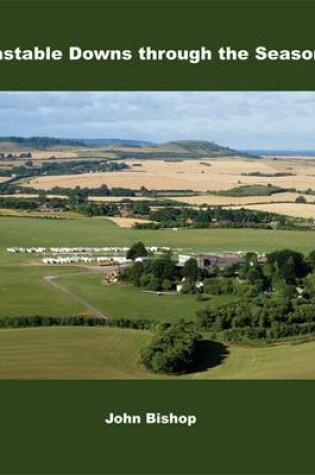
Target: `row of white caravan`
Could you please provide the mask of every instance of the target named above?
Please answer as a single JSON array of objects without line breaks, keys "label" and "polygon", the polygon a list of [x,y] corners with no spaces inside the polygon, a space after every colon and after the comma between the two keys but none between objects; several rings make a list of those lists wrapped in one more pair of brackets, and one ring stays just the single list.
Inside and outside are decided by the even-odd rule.
[{"label": "row of white caravan", "polygon": [[[42,247],[9,247],[6,252],[13,253],[30,253],[43,254],[47,253],[60,254],[96,254],[103,253],[124,254],[128,251],[129,247],[52,247],[48,248]],[[160,251],[168,251],[171,249],[168,247],[163,247],[151,246],[146,248],[148,252],[156,253]]]},{"label": "row of white caravan", "polygon": [[109,263],[109,262],[114,264],[119,265],[127,264],[132,261],[122,256],[101,256],[97,257],[77,256],[71,256],[67,257],[55,257],[45,258],[41,261],[47,265],[55,265],[74,264],[81,263],[85,264],[89,264],[96,263],[96,264]]},{"label": "row of white caravan", "polygon": [[33,253],[42,254],[46,252],[46,248],[42,247],[31,247],[27,248],[21,247],[9,247],[11,248],[7,248],[7,252],[16,254],[19,253]]},{"label": "row of white caravan", "polygon": [[[104,247],[8,247],[6,251],[15,254],[43,254],[47,253],[58,254],[98,254],[103,253],[124,254],[128,251],[129,247],[109,247]],[[170,247],[164,247],[150,246],[146,248],[148,252],[170,251]]]}]

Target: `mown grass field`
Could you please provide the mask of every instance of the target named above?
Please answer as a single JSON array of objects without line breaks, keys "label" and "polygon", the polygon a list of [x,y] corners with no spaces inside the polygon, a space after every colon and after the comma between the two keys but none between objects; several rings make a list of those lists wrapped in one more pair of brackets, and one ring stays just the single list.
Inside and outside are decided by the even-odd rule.
[{"label": "mown grass field", "polygon": [[82,269],[70,267],[12,266],[1,266],[0,271],[0,316],[23,316],[36,315],[55,316],[59,317],[77,314],[86,314],[91,313],[73,298],[59,290],[54,288],[43,278],[49,275],[58,275],[57,282],[98,309],[106,316],[112,318],[124,318],[137,319],[141,318],[172,322],[184,318],[188,320],[194,320],[196,311],[206,305],[212,306],[236,300],[234,296],[213,296],[209,301],[203,302],[197,301],[195,296],[178,294],[174,295],[160,295],[143,292],[139,289],[131,287],[116,285],[102,285],[102,276],[98,274],[89,275],[81,274]]},{"label": "mown grass field", "polygon": [[[283,248],[291,248],[307,253],[315,248],[314,232],[308,231],[219,230],[141,231],[121,228],[106,219],[47,220],[43,219],[0,217],[0,315],[51,315],[60,316],[88,313],[86,308],[68,295],[51,286],[43,277],[51,275],[59,275],[57,282],[98,308],[108,317],[147,318],[168,321],[175,321],[181,318],[194,319],[196,310],[206,305],[215,305],[227,301],[227,297],[213,297],[207,302],[198,302],[194,296],[161,296],[145,293],[133,288],[102,285],[102,275],[73,275],[84,269],[77,267],[40,266],[41,257],[34,255],[9,255],[5,249],[11,246],[104,246],[108,245],[129,246],[141,239],[148,245],[168,246],[181,248],[185,251],[244,250],[270,251]],[[140,350],[150,339],[150,332],[104,328],[31,328],[14,330],[0,330],[0,379],[156,379],[161,377],[148,372],[138,364]],[[205,371],[184,377],[194,379],[249,379],[253,378],[260,379],[314,379],[315,342],[300,345],[271,348],[251,348],[229,347],[229,353],[220,364]]]},{"label": "mown grass field", "polygon": [[[52,269],[36,266],[0,266],[0,316],[27,316],[31,315],[60,316],[66,316],[76,314],[82,314],[86,313],[85,308],[74,301],[67,295],[52,288],[48,283],[44,281],[44,276],[50,274]],[[69,267],[57,267],[52,270],[55,275],[74,271]]]},{"label": "mown grass field", "polygon": [[[72,246],[89,245],[101,246],[106,245],[129,246],[138,240],[142,240],[148,245],[179,247],[186,251],[243,250],[269,251],[284,248],[296,249],[307,253],[315,248],[314,231],[242,230],[230,229],[162,231],[124,229],[105,219],[97,219],[85,218],[73,220],[58,220],[0,217],[0,315],[32,315],[36,314],[61,316],[77,313],[86,313],[86,308],[74,301],[67,295],[51,287],[43,278],[48,275],[65,274],[72,272],[79,272],[81,268],[46,266],[41,265],[41,257],[33,254],[8,254],[5,249],[11,246]],[[179,315],[189,319],[202,304],[193,297],[183,296],[166,296],[160,297],[150,294],[145,294],[136,289],[109,288],[100,284],[101,277],[83,275],[57,279],[102,310],[104,314],[117,318],[127,315],[132,318],[155,318],[163,320],[177,319]],[[217,304],[215,297],[208,304]]]},{"label": "mown grass field", "polygon": [[[151,337],[150,332],[133,330],[105,328],[58,328],[12,329],[0,330],[0,379],[162,379],[170,379],[170,377],[150,373],[139,364],[139,350],[148,343]],[[287,345],[269,348],[250,348],[228,347],[228,354],[222,362],[216,366],[194,374],[177,377],[179,379],[315,379],[315,342],[310,342],[297,345]]]},{"label": "mown grass field", "polygon": [[170,295],[159,295],[155,293],[144,292],[140,289],[129,286],[115,285],[103,285],[101,275],[65,275],[58,280],[58,282],[92,304],[110,318],[148,319],[153,320],[171,322],[177,321],[183,318],[187,320],[194,320],[196,311],[206,306],[214,307],[220,304],[232,302],[236,300],[235,296],[228,295],[211,297],[207,302],[199,302],[194,295],[184,295],[180,294]]},{"label": "mown grass field", "polygon": [[311,231],[290,231],[243,229],[208,229],[192,230],[188,229],[175,231],[171,230],[137,230],[121,228],[109,220],[97,218],[91,218],[56,220],[33,218],[0,217],[0,250],[13,246],[100,246],[105,245],[129,246],[141,239],[146,245],[177,247],[187,251],[256,251],[265,252],[286,248],[297,250],[307,253],[315,248],[315,233]]}]

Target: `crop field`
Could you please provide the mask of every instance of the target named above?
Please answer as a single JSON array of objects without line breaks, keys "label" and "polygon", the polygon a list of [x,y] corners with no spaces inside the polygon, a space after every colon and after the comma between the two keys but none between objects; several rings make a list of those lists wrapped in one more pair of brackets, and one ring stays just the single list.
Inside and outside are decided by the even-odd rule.
[{"label": "crop field", "polygon": [[120,227],[125,228],[132,228],[135,223],[148,223],[152,222],[152,221],[145,219],[138,218],[118,217],[110,217],[106,218],[108,219]]},{"label": "crop field", "polygon": [[[250,251],[269,252],[274,250],[288,248],[307,253],[315,248],[314,231],[295,231],[244,229],[181,229],[177,231],[169,230],[138,230],[122,228],[108,220],[103,218],[64,219],[65,220],[51,219],[7,217],[0,217],[0,255],[6,247],[15,246],[121,246],[130,246],[141,239],[146,245],[168,246],[175,248],[180,248],[186,251]],[[15,256],[9,256],[4,258],[10,260]],[[22,255],[18,258],[24,260],[26,256]]]},{"label": "crop field", "polygon": [[284,192],[282,193],[278,193],[268,196],[248,196],[235,197],[223,196],[207,194],[208,195],[185,196],[178,198],[173,198],[171,199],[197,206],[205,204],[211,206],[245,206],[253,204],[265,204],[274,203],[276,204],[280,202],[287,203],[294,203],[296,198],[302,195],[308,203],[315,203],[315,196],[290,192]]},{"label": "crop field", "polygon": [[[176,161],[172,162],[160,160],[123,160],[129,165],[141,165],[119,172],[97,173],[90,174],[36,177],[28,180],[28,184],[33,187],[39,189],[49,190],[55,186],[68,187],[73,188],[77,186],[95,188],[105,184],[109,187],[121,187],[135,189],[145,186],[149,189],[172,190],[189,190],[204,191],[227,190],[236,186],[245,185],[266,185],[270,183],[285,188],[295,188],[299,190],[305,190],[309,188],[315,189],[315,161],[299,159],[276,160],[266,159],[255,160],[238,157],[231,158],[209,159]],[[273,176],[277,173],[286,173],[288,176]],[[260,176],[250,175],[259,172]]]},{"label": "crop field", "polygon": [[[150,373],[139,364],[139,350],[150,341],[151,335],[146,331],[106,328],[62,328],[11,329],[0,330],[0,379],[171,379],[171,377]],[[276,347],[254,348],[242,348],[232,345],[224,351],[225,355],[218,358],[217,365],[196,373],[179,377],[176,379],[315,379],[315,341],[296,345],[284,345]]]},{"label": "crop field", "polygon": [[[293,217],[308,218],[315,219],[315,203],[265,203],[263,204],[256,204],[246,205],[247,210],[248,209],[277,213],[282,214]],[[239,208],[239,206],[234,207],[234,206],[230,208]]]}]

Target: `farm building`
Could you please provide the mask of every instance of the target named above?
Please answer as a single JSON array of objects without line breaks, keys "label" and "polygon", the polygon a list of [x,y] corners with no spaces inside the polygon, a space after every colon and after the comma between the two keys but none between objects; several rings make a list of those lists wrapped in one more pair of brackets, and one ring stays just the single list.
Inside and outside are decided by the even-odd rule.
[{"label": "farm building", "polygon": [[223,267],[235,264],[241,264],[244,260],[244,255],[239,253],[207,253],[205,254],[200,254],[196,257],[198,265],[201,269],[205,269],[207,270],[215,266],[219,267]]},{"label": "farm building", "polygon": [[242,263],[244,260],[244,253],[237,253],[228,252],[224,253],[207,253],[191,255],[185,254],[178,254],[178,265],[182,266],[191,258],[196,258],[199,268],[203,269],[208,270],[216,266],[221,267],[229,266],[229,265]]}]

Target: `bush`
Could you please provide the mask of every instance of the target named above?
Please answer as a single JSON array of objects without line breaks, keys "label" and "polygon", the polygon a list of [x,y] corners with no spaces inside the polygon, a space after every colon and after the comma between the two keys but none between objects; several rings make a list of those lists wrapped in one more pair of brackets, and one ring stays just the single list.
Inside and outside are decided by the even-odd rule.
[{"label": "bush", "polygon": [[128,250],[126,255],[127,259],[131,259],[134,260],[139,257],[146,257],[148,253],[143,243],[143,242],[140,241],[136,243]]},{"label": "bush", "polygon": [[179,323],[177,324],[164,324],[160,325],[150,345],[141,351],[141,361],[146,367],[154,372],[173,374],[182,374],[191,371],[196,365],[198,357],[198,344],[201,340],[201,336],[197,332],[194,326],[189,323]]}]

